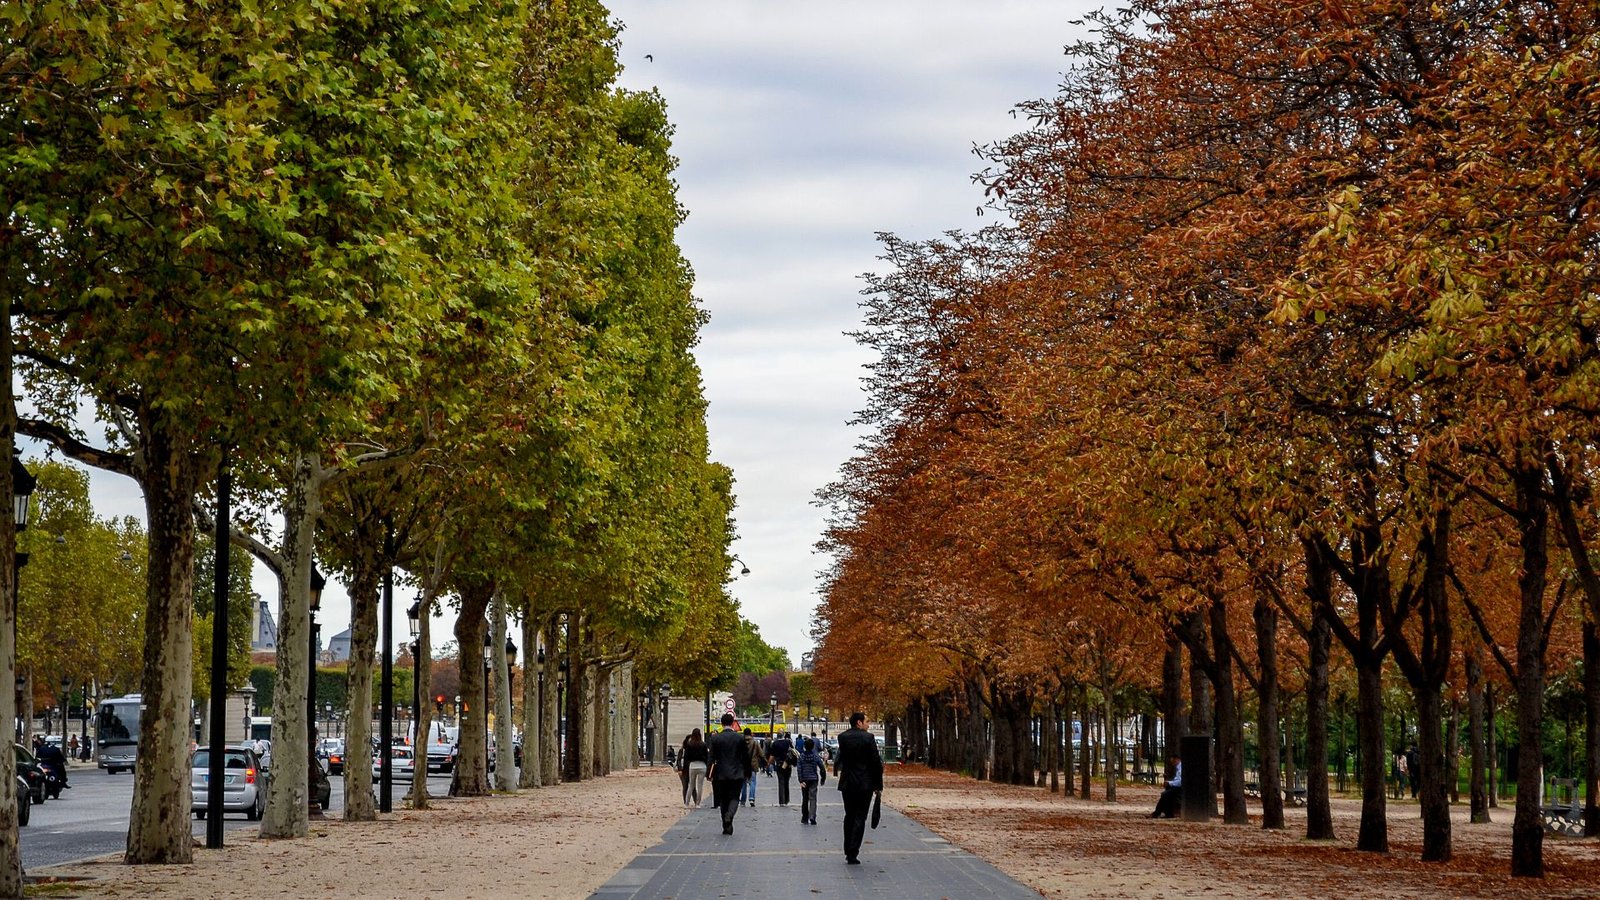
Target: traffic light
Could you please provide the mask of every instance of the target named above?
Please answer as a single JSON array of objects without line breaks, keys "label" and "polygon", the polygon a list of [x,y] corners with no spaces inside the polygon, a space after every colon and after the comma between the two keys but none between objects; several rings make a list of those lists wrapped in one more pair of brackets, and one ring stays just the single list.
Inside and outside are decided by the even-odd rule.
[{"label": "traffic light", "polygon": [[443,694],[439,694],[434,698],[436,706],[436,712],[442,714],[445,700],[445,696]]}]

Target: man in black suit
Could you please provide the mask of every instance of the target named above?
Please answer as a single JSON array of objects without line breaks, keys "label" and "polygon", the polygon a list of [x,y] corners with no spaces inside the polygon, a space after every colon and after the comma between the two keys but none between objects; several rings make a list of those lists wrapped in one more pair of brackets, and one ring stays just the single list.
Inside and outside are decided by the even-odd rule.
[{"label": "man in black suit", "polygon": [[874,796],[881,794],[883,769],[875,738],[867,729],[867,717],[860,711],[851,714],[849,730],[839,736],[834,768],[845,809],[844,822],[844,848],[847,864],[859,864],[859,854]]},{"label": "man in black suit", "polygon": [[712,781],[714,802],[721,814],[724,835],[733,835],[733,820],[737,810],[740,792],[749,774],[750,753],[743,735],[734,726],[735,720],[733,714],[724,714],[721,720],[723,728],[708,741],[709,769],[708,774]]}]

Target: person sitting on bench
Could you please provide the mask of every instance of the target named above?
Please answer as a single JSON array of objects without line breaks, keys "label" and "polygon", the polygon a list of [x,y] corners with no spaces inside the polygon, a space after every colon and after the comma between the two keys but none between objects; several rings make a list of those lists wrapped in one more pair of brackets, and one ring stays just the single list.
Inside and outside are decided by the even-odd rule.
[{"label": "person sitting on bench", "polygon": [[1174,776],[1167,784],[1160,796],[1154,811],[1150,814],[1149,818],[1175,818],[1181,806],[1182,784],[1182,764],[1180,759],[1174,756],[1170,760],[1174,768]]}]

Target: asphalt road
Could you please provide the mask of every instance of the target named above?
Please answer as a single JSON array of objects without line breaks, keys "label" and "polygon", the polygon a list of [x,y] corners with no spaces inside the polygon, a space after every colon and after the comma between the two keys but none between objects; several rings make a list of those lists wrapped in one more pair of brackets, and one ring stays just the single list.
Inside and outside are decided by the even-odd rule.
[{"label": "asphalt road", "polygon": [[[21,855],[25,871],[114,853],[119,854],[125,849],[128,820],[133,790],[133,776],[126,772],[111,776],[95,768],[79,765],[69,771],[70,789],[63,791],[60,799],[32,806],[30,825],[20,830]],[[343,813],[344,778],[334,775],[330,778],[332,791],[329,813],[336,815]],[[259,823],[246,820],[242,814],[228,814],[225,820],[225,832],[259,828]],[[449,788],[450,775],[432,775],[429,779],[430,794],[443,796]],[[396,780],[391,798],[397,809],[410,784]],[[205,820],[193,820],[195,835],[204,841]]]}]

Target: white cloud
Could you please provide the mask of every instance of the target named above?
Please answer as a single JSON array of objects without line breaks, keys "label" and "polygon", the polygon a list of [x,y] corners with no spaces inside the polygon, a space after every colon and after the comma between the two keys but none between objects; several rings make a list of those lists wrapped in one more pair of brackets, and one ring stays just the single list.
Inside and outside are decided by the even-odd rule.
[{"label": "white cloud", "polygon": [[1010,115],[1015,104],[1053,94],[1066,63],[1061,48],[1085,34],[1070,22],[1092,6],[1054,2],[817,2],[801,3],[617,0],[610,7],[623,24],[624,86],[662,91],[675,127],[681,201],[690,213],[679,240],[698,277],[697,291],[712,317],[697,353],[705,375],[713,453],[735,469],[740,539],[735,550],[753,571],[732,588],[768,641],[786,647],[795,663],[808,648],[817,574],[828,562],[812,552],[822,530],[824,512],[811,504],[815,490],[832,480],[860,437],[845,424],[865,402],[858,383],[868,356],[843,333],[859,326],[860,274],[882,270],[874,234],[883,230],[918,239],[991,223],[974,212],[984,199],[970,176],[983,165],[970,148],[1005,138],[1025,125]]}]

